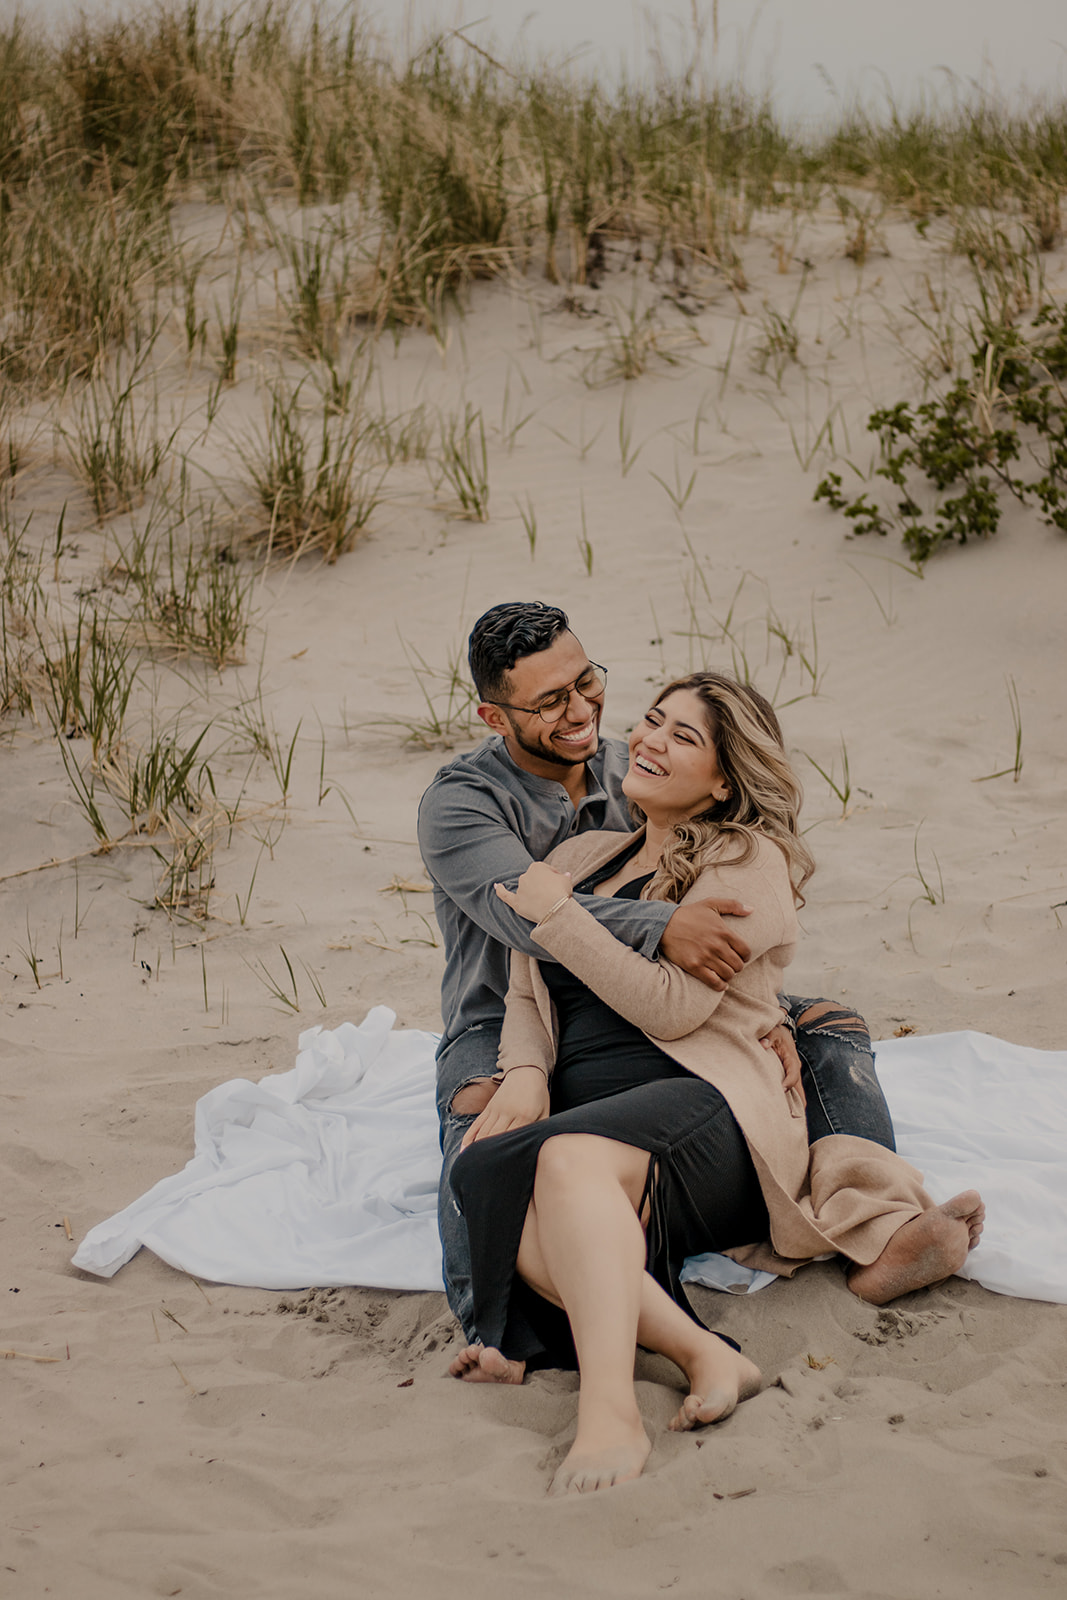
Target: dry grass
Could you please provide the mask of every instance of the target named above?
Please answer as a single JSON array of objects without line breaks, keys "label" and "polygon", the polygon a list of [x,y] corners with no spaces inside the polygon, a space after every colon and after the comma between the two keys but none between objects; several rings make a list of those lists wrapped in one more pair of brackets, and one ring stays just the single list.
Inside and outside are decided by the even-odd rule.
[{"label": "dry grass", "polygon": [[[1039,299],[1040,255],[1059,240],[1067,175],[1067,103],[1007,107],[988,98],[872,118],[856,108],[815,138],[785,127],[769,102],[736,84],[705,85],[700,73],[611,90],[571,69],[497,64],[456,36],[427,38],[407,59],[392,58],[353,10],[337,16],[256,0],[226,10],[167,0],[117,20],[81,18],[47,34],[20,16],[0,26],[0,717],[51,720],[75,798],[100,846],[140,843],[161,856],[156,901],[175,914],[207,915],[215,843],[239,813],[217,799],[206,724],[157,723],[141,669],[147,659],[217,673],[244,657],[252,590],[240,539],[249,535],[259,557],[339,559],[375,518],[389,474],[419,460],[473,522],[489,518],[490,457],[485,419],[472,408],[449,419],[423,403],[393,417],[366,405],[377,338],[423,327],[445,346],[447,308],[473,279],[522,274],[581,287],[625,262],[636,277],[590,357],[587,382],[635,380],[693,340],[684,322],[668,328],[637,297],[637,276],[655,275],[678,303],[717,284],[737,298],[747,289],[743,252],[754,214],[770,214],[783,271],[791,265],[801,225],[825,196],[839,196],[846,254],[859,265],[879,244],[878,225],[902,209],[921,231],[939,214],[951,219],[956,251],[971,260],[989,326],[1005,327]],[[64,516],[35,524],[22,499],[28,446],[42,414],[51,414],[80,487],[69,514],[110,552],[95,587],[63,600]],[[193,414],[205,442],[231,389],[252,376],[266,402],[262,430],[244,434],[236,476],[189,492]],[[400,725],[412,740],[437,747],[471,731],[469,693],[457,661],[434,670],[413,650],[411,664],[427,714]],[[766,311],[755,355],[781,382],[799,350],[793,315]],[[215,218],[216,238],[183,238],[180,206],[193,201]],[[273,733],[261,751],[286,797],[293,757]],[[623,401],[618,440],[624,476],[641,454]],[[156,398],[180,368],[185,412],[164,416]],[[523,521],[533,556],[538,523],[528,496]],[[229,497],[233,516],[216,528],[209,506]],[[808,659],[783,638],[783,661]],[[583,515],[582,561],[594,564]],[[670,494],[681,516],[682,478]]]},{"label": "dry grass", "polygon": [[47,351],[50,370],[83,371],[145,316],[152,292],[176,276],[165,219],[184,188],[221,197],[237,175],[264,190],[292,194],[300,206],[354,200],[362,224],[351,242],[347,311],[378,326],[438,321],[444,298],[470,277],[496,274],[538,256],[547,277],[583,283],[607,240],[636,240],[682,275],[696,265],[743,283],[738,244],[756,207],[810,210],[826,191],[870,195],[853,202],[849,250],[866,251],[873,221],[885,204],[902,205],[918,220],[974,207],[1012,208],[1047,250],[1058,236],[1067,165],[1067,110],[1052,102],[1012,110],[989,98],[873,117],[853,108],[827,134],[803,138],[778,120],[770,103],[730,83],[702,90],[694,77],[613,91],[565,70],[500,67],[456,37],[427,39],[407,60],[392,60],[353,11],[335,17],[253,2],[223,14],[190,0],[112,21],[78,20],[53,43],[18,17],[0,31],[0,249],[4,305],[0,365],[38,377]]}]

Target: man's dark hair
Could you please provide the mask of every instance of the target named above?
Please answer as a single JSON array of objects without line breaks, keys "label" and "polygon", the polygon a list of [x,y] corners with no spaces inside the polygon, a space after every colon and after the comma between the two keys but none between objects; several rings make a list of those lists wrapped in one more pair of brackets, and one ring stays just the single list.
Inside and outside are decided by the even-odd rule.
[{"label": "man's dark hair", "polygon": [[569,628],[568,617],[562,609],[536,601],[501,603],[487,610],[476,622],[469,637],[468,659],[472,678],[481,700],[488,701],[507,694],[507,675],[519,659],[548,649],[555,640]]}]

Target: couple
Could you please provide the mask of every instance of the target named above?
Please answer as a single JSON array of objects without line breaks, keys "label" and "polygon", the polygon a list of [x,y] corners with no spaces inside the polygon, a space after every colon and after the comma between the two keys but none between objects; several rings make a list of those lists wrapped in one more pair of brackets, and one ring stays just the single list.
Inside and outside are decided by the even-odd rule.
[{"label": "couple", "polygon": [[[527,1365],[578,1364],[581,1374],[577,1438],[553,1483],[554,1492],[585,1492],[638,1476],[650,1449],[633,1394],[635,1345],[666,1353],[686,1374],[690,1392],[672,1426],[682,1430],[723,1417],[759,1387],[759,1370],[694,1317],[677,1276],[686,1255],[729,1249],[781,1273],[830,1250],[850,1260],[849,1288],[876,1304],[951,1274],[981,1234],[982,1204],[973,1190],[935,1208],[915,1171],[893,1153],[892,1131],[861,1019],[821,1001],[777,998],[796,935],[795,906],[813,863],[797,827],[799,795],[772,707],[755,691],[717,673],[698,673],[667,687],[634,729],[628,747],[598,737],[605,681],[556,608],[528,602],[494,607],[473,628],[469,655],[483,719],[496,736],[444,767],[423,797],[418,828],[446,951],[438,1089],[444,1156],[440,1216],[449,1299],[470,1343],[450,1369],[466,1380],[520,1382]],[[780,1026],[783,1009],[796,1024],[800,1061]]]}]

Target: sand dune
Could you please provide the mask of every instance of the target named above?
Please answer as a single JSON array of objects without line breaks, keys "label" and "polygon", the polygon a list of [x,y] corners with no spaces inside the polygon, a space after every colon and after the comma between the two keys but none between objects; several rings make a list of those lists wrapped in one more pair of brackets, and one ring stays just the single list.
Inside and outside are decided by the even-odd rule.
[{"label": "sand dune", "polygon": [[[474,737],[464,722],[411,746],[402,727],[427,721],[422,687],[445,714],[448,667],[480,610],[507,597],[562,603],[590,654],[610,668],[606,728],[623,733],[664,676],[700,663],[746,666],[777,702],[805,789],[817,863],[791,983],[796,992],[848,997],[879,1034],[973,1028],[1032,1045],[1062,1048],[1067,882],[1063,822],[1064,541],[1030,511],[1010,505],[994,540],[943,551],[915,576],[894,539],[845,540],[843,520],[810,498],[828,455],[813,448],[829,416],[838,452],[867,467],[869,409],[915,392],[925,335],[907,312],[931,281],[962,297],[968,273],[939,232],[891,222],[865,266],[844,259],[836,215],[812,216],[791,271],[776,271],[776,218],[757,216],[745,248],[749,288],[740,298],[711,275],[680,310],[668,282],[637,278],[620,248],[600,288],[568,295],[534,277],[474,289],[440,346],[420,331],[377,345],[372,388],[393,416],[418,406],[480,409],[489,438],[490,520],[465,522],[419,460],[396,463],[366,537],[334,566],[277,564],[256,578],[247,665],[213,672],[190,661],[157,666],[156,703],[213,726],[214,771],[245,816],[216,847],[207,921],[150,909],[160,865],[140,840],[97,857],[47,726],[18,722],[3,754],[4,826],[0,969],[6,1319],[3,1563],[13,1594],[95,1597],[500,1594],[926,1597],[1058,1593],[1067,1581],[1062,1307],[1008,1300],[956,1279],[880,1313],[855,1301],[830,1263],[750,1298],[702,1300],[766,1373],[767,1388],[720,1427],[697,1437],[666,1434],[679,1377],[666,1363],[642,1359],[639,1396],[655,1449],[641,1481],[570,1504],[544,1499],[545,1481],[573,1433],[576,1378],[553,1372],[514,1390],[471,1390],[444,1377],[454,1331],[442,1297],[355,1289],[284,1296],[195,1283],[143,1254],[107,1284],[74,1272],[63,1218],[76,1238],[188,1158],[195,1099],[216,1082],[290,1067],[299,1029],[390,1004],[404,1026],[437,1027],[440,960],[427,895],[389,886],[420,881],[414,806],[445,752]],[[236,381],[202,444],[206,374],[160,345],[160,389],[203,488],[240,501],[236,441],[259,423],[268,374],[303,371],[272,315],[267,255],[247,312]],[[126,518],[101,529],[66,465],[39,435],[17,493],[42,530],[69,503],[60,598],[100,580]],[[258,690],[284,752],[298,727],[288,797],[225,727]],[[636,294],[660,331],[639,379],[610,378],[610,348]],[[763,309],[795,305],[799,360],[758,372]],[[1020,777],[976,781],[1013,763],[1009,679],[1017,686],[1023,741]],[[1063,251],[1044,258],[1049,294],[1065,290]],[[185,212],[186,229],[218,229],[219,215],[204,205]],[[813,763],[844,785],[844,806]]]}]

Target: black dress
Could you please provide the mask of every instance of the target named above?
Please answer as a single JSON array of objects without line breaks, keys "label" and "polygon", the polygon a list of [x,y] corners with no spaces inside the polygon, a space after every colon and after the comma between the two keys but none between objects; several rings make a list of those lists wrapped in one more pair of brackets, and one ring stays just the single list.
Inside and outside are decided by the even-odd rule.
[{"label": "black dress", "polygon": [[[540,969],[557,1010],[559,1046],[551,1087],[551,1114],[547,1120],[474,1143],[454,1163],[451,1182],[469,1233],[475,1328],[482,1342],[532,1366],[576,1366],[567,1318],[521,1281],[514,1268],[535,1177],[538,1154],[545,1140],[564,1133],[597,1134],[648,1152],[647,1270],[690,1316],[697,1320],[678,1277],[685,1257],[749,1243],[769,1237],[768,1214],[744,1137],[720,1091],[682,1067],[560,965],[546,961]],[[586,894],[618,870],[639,846],[640,841],[575,887]],[[622,885],[616,895],[636,899],[648,877]]]}]

